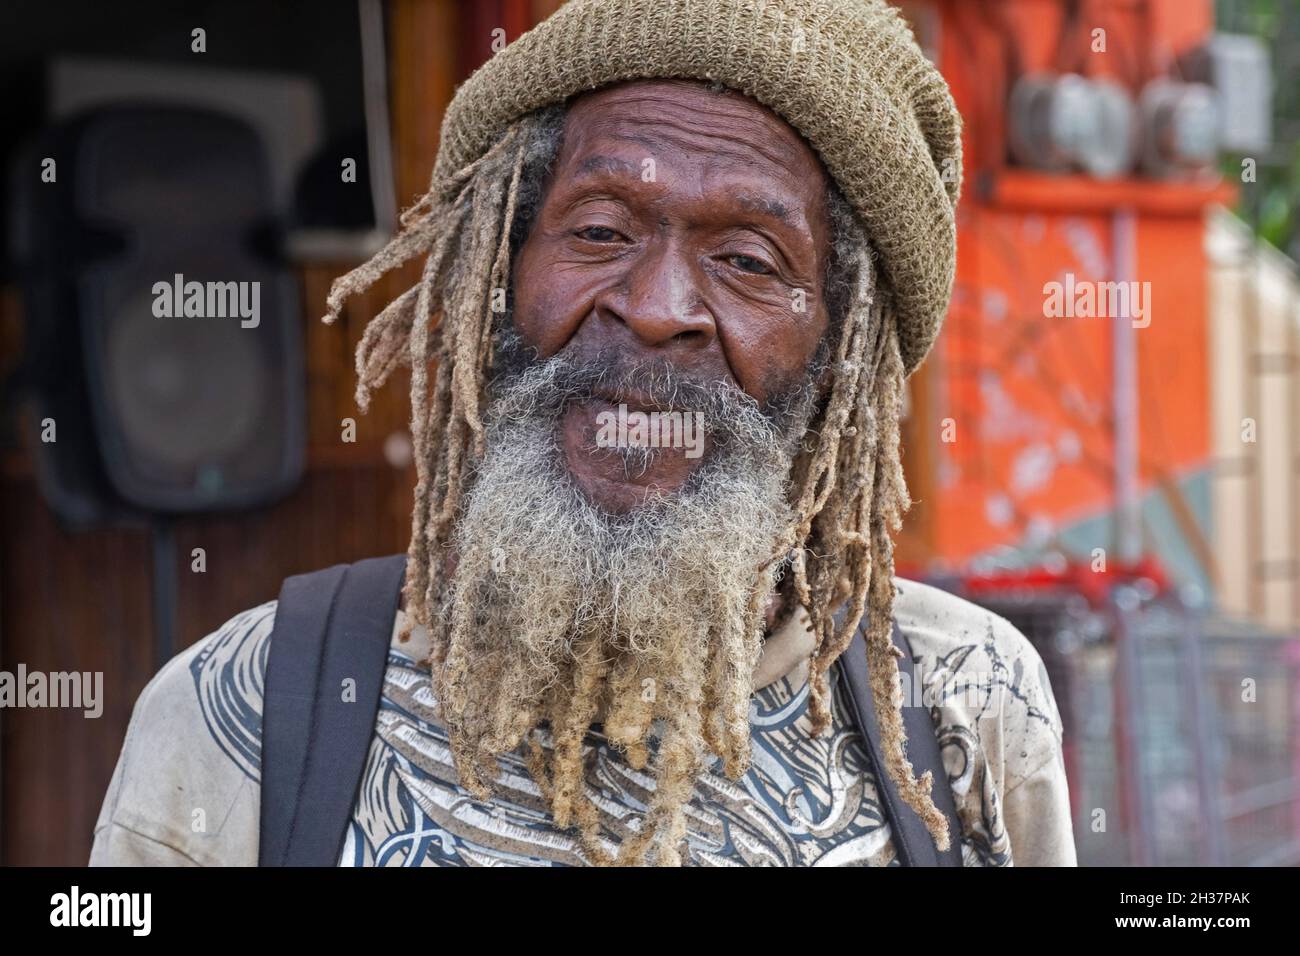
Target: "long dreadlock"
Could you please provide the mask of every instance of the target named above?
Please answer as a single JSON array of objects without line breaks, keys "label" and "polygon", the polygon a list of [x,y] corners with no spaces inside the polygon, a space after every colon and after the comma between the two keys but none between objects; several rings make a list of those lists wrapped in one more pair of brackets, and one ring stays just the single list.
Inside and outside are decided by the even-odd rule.
[{"label": "long dreadlock", "polygon": [[[365,413],[372,393],[400,365],[411,365],[412,432],[417,479],[403,598],[409,622],[429,629],[435,690],[440,690],[448,653],[448,624],[438,617],[451,578],[444,563],[472,464],[484,455],[484,408],[500,296],[509,296],[509,271],[514,252],[529,228],[559,142],[564,110],[557,105],[518,119],[483,156],[432,186],[401,218],[401,232],[370,260],[332,283],[325,322],[335,322],[347,299],[366,290],[385,274],[419,255],[426,256],[421,279],[369,322],[356,352],[357,406]],[[905,374],[889,297],[877,282],[872,253],[855,215],[832,182],[828,200],[835,239],[830,262],[840,282],[829,282],[831,383],[822,408],[811,424],[790,476],[794,519],[755,578],[789,567],[794,595],[809,614],[816,644],[810,660],[810,714],[815,734],[824,733],[830,722],[829,667],[849,645],[863,615],[871,686],[878,710],[887,771],[906,803],[921,817],[941,850],[950,844],[946,819],[931,800],[931,773],[917,779],[905,752],[897,650],[891,639],[894,594],[892,537],[910,503],[901,467],[898,431]],[[659,824],[668,830],[659,862],[675,862],[696,760],[671,747],[660,753],[658,799],[619,861],[642,854]],[[601,681],[628,682],[631,672],[611,673],[595,647],[578,646],[568,689],[554,705],[552,726],[566,729],[556,760],[580,767],[580,745]],[[549,802],[558,826],[577,824],[595,861],[612,862],[598,847],[596,811],[573,782],[547,770],[534,737],[529,771]],[[748,703],[704,701],[701,727],[734,779],[748,767]],[[464,786],[478,794],[486,793],[484,752],[461,749],[456,762]],[[496,742],[510,744],[529,734],[530,712]],[[747,620],[761,622],[766,589],[756,587]],[[644,747],[630,740],[628,754],[634,765],[645,763]]]}]

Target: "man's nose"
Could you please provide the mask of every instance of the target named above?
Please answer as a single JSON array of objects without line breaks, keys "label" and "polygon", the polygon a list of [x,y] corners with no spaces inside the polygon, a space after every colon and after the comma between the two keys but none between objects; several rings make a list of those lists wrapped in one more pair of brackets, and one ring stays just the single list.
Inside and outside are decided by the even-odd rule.
[{"label": "man's nose", "polygon": [[702,271],[676,243],[670,241],[651,245],[631,263],[623,280],[598,297],[595,304],[597,312],[607,319],[622,323],[645,345],[650,347],[683,346],[699,350],[716,338],[716,325],[704,302],[701,289]]}]

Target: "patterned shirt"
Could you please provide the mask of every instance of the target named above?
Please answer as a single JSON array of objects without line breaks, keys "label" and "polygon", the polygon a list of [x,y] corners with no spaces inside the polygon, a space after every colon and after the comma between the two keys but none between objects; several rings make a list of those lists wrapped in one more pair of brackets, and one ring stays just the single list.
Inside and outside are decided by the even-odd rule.
[{"label": "patterned shirt", "polygon": [[[243,613],[169,663],[141,694],[95,832],[91,864],[253,865],[257,862],[262,692],[276,607],[272,602]],[[1061,724],[1041,660],[1027,640],[1002,619],[937,589],[901,580],[894,612],[912,647],[923,701],[929,705],[962,825],[963,862],[968,865],[1074,865],[1075,853],[1061,747]],[[687,811],[687,865],[795,866],[898,865],[870,762],[839,681],[833,679],[832,722],[825,735],[810,736],[806,652],[812,635],[792,619],[768,643],[758,673],[770,672],[751,700],[752,765],[738,782],[725,777],[718,760],[700,776]],[[587,861],[574,831],[557,829],[519,751],[501,758],[494,794],[480,801],[458,786],[445,731],[436,722],[421,630],[405,645],[396,640],[403,621],[397,613],[375,729],[339,864],[396,866],[585,865]],[[653,776],[634,769],[593,729],[586,742],[587,791],[600,812],[602,838],[611,852],[636,827],[653,791]]]}]

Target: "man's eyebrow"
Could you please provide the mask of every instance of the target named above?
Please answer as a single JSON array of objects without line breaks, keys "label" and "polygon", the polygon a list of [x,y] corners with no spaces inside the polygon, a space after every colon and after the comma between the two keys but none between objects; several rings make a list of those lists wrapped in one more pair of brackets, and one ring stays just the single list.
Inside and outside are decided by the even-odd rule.
[{"label": "man's eyebrow", "polygon": [[737,193],[734,198],[737,204],[742,208],[763,214],[787,224],[792,224],[792,218],[789,208],[783,203],[772,198],[748,193]]},{"label": "man's eyebrow", "polygon": [[587,157],[580,162],[576,173],[582,175],[606,172],[618,172],[639,175],[640,169],[636,163],[615,157],[603,155],[593,155]]}]

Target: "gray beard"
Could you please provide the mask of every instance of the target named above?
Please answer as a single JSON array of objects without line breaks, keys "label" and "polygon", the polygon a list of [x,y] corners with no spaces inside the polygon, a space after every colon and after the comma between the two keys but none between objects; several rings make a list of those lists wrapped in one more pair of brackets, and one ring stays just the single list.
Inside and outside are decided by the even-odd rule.
[{"label": "gray beard", "polygon": [[[575,641],[597,635],[609,653],[635,656],[638,670],[651,680],[698,693],[711,673],[750,681],[762,646],[763,612],[774,587],[778,565],[767,565],[777,540],[793,519],[787,496],[792,460],[812,412],[811,387],[788,403],[781,415],[768,415],[734,386],[691,384],[664,368],[627,370],[639,389],[705,408],[712,451],[683,488],[621,516],[604,512],[589,501],[570,477],[556,436],[565,407],[595,383],[611,381],[607,363],[576,366],[557,358],[531,365],[495,382],[495,395],[486,415],[486,454],[474,473],[453,539],[459,563],[439,615],[453,642],[463,642],[483,685],[466,691],[470,709],[535,708],[573,667]],[[629,467],[643,463],[645,449],[627,449]],[[478,693],[496,698],[498,705],[472,704]]]}]

